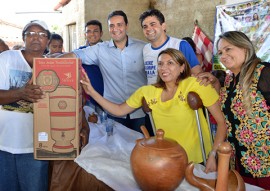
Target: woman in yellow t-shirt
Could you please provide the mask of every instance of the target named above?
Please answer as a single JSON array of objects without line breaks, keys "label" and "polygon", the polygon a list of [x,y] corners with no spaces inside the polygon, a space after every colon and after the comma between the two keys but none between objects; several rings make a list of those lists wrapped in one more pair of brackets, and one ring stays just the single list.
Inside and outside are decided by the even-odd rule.
[{"label": "woman in yellow t-shirt", "polygon": [[[158,56],[158,80],[156,84],[144,86],[135,91],[126,102],[119,104],[112,103],[101,96],[95,91],[90,82],[84,70],[81,82],[86,93],[90,95],[94,99],[107,111],[117,116],[123,116],[142,106],[142,99],[145,98],[148,106],[152,111],[154,122],[157,129],[164,129],[166,137],[176,140],[186,150],[189,161],[192,161],[196,163],[201,163],[203,160],[200,146],[200,142],[197,128],[195,112],[190,108],[187,102],[187,94],[191,91],[196,92],[200,97],[204,105],[211,113],[217,122],[218,126],[214,143],[212,148],[210,148],[210,133],[207,127],[206,121],[204,117],[201,117],[202,131],[204,138],[206,151],[210,153],[206,166],[206,172],[215,171],[216,167],[215,154],[219,144],[225,140],[226,134],[225,120],[220,108],[218,100],[219,97],[215,89],[211,85],[203,86],[193,77],[191,77],[190,67],[187,61],[181,52],[175,49],[169,48],[168,49],[161,51]],[[199,116],[203,116],[201,109],[200,111],[201,115]]]}]

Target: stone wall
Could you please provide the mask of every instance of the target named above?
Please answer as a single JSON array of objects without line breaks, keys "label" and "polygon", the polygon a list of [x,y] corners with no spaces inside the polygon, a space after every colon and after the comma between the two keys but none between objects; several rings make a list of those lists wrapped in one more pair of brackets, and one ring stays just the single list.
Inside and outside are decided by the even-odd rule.
[{"label": "stone wall", "polygon": [[[63,30],[64,47],[65,51],[71,51],[70,47],[70,43],[74,43],[76,48],[78,48],[82,43],[80,41],[84,39],[82,31],[83,31],[83,28],[81,28],[84,24],[84,4],[85,0],[72,0],[67,6],[63,7],[62,13],[63,15],[63,21],[62,25],[63,27],[62,32]],[[74,26],[76,27],[74,32],[71,32],[74,34],[69,34],[71,33],[70,26]],[[71,36],[73,37],[75,38],[71,38]]]},{"label": "stone wall", "polygon": [[143,39],[143,34],[140,25],[139,20],[139,16],[143,11],[148,9],[149,5],[149,0],[138,0],[140,1],[134,0],[91,0],[91,4],[89,0],[84,0],[89,3],[84,4],[86,5],[85,14],[85,21],[92,19],[97,19],[101,21],[103,26],[103,39],[106,40],[110,39],[109,35],[108,28],[107,18],[109,13],[115,10],[122,10],[126,13],[128,18],[129,24],[128,34],[136,38]]},{"label": "stone wall", "polygon": [[186,36],[190,36],[191,37],[193,33],[194,25],[195,20],[198,20],[198,24],[205,33],[205,34],[211,38],[214,36],[214,27],[215,7],[220,4],[219,0],[204,1],[198,0],[156,0],[152,1],[157,9],[161,10],[165,17],[167,25],[167,33],[172,36],[179,37],[177,38],[182,38]]},{"label": "stone wall", "polygon": [[70,51],[68,47],[68,36],[71,34],[68,34],[68,26],[72,24],[76,24],[77,37],[76,41],[78,47],[85,43],[84,32],[84,25],[88,20],[95,19],[99,20],[102,24],[103,28],[103,35],[102,40],[108,40],[110,39],[109,35],[108,30],[107,18],[109,13],[115,10],[123,10],[127,15],[129,23],[129,27],[128,34],[136,38],[140,39],[144,39],[144,37],[140,25],[138,17],[144,11],[148,9],[149,5],[149,0],[142,0],[138,1],[134,0],[109,0],[111,1],[105,0],[72,0],[67,6],[63,8],[64,20],[64,26],[63,35],[66,41],[65,48],[66,50]]}]

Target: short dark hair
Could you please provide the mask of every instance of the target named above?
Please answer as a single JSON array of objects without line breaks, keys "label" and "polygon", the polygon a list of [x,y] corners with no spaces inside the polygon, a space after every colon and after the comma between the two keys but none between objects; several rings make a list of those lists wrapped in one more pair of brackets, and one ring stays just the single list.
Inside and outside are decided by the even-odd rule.
[{"label": "short dark hair", "polygon": [[157,9],[150,9],[144,12],[140,15],[139,19],[141,23],[141,27],[142,26],[142,22],[144,21],[146,17],[153,16],[154,16],[159,20],[160,24],[163,24],[165,22],[165,18],[163,14]]},{"label": "short dark hair", "polygon": [[89,21],[85,24],[85,28],[90,25],[95,25],[99,26],[101,32],[102,30],[102,25],[100,21],[96,20],[91,20]]},{"label": "short dark hair", "polygon": [[183,40],[186,40],[191,46],[195,54],[197,51],[196,50],[196,46],[192,38],[188,37],[184,37]]},{"label": "short dark hair", "polygon": [[128,23],[127,15],[121,10],[118,10],[111,12],[108,16],[107,22],[108,21],[114,16],[122,16],[124,19],[126,26]]},{"label": "short dark hair", "polygon": [[63,39],[61,35],[54,33],[52,33],[50,39],[48,46],[49,45],[50,45],[52,40],[59,40],[63,42]]}]

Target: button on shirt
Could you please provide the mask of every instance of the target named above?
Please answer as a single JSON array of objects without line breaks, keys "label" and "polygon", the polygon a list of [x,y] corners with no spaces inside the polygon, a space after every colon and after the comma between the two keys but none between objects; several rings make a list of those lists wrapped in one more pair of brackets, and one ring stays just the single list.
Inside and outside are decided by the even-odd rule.
[{"label": "button on shirt", "polygon": [[[73,51],[77,57],[81,59],[84,64],[89,65],[98,65],[102,74],[104,82],[104,97],[110,101],[116,103],[122,103],[126,101],[135,90],[144,85],[146,85],[147,81],[146,76],[143,59],[143,48],[146,43],[142,41],[129,37],[128,40],[127,46],[122,50],[114,46],[113,40],[107,41],[82,49]],[[139,109],[130,114],[130,118],[140,118],[146,116],[142,109]]]}]

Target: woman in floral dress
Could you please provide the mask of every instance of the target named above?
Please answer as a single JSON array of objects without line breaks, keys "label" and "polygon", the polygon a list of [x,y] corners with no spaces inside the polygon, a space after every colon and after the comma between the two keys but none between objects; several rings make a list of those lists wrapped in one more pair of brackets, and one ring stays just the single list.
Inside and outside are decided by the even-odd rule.
[{"label": "woman in floral dress", "polygon": [[[220,100],[222,109],[225,115],[227,128],[228,140],[231,144],[233,148],[232,159],[232,165],[242,176],[245,182],[261,187],[265,189],[270,189],[270,112],[270,64],[263,62],[257,57],[252,43],[244,33],[236,31],[230,31],[222,34],[217,42],[218,55],[220,60],[229,71],[226,77],[224,87],[220,89]],[[215,77],[209,73],[203,73],[197,77],[202,78],[207,77],[212,84],[220,83]]]}]

